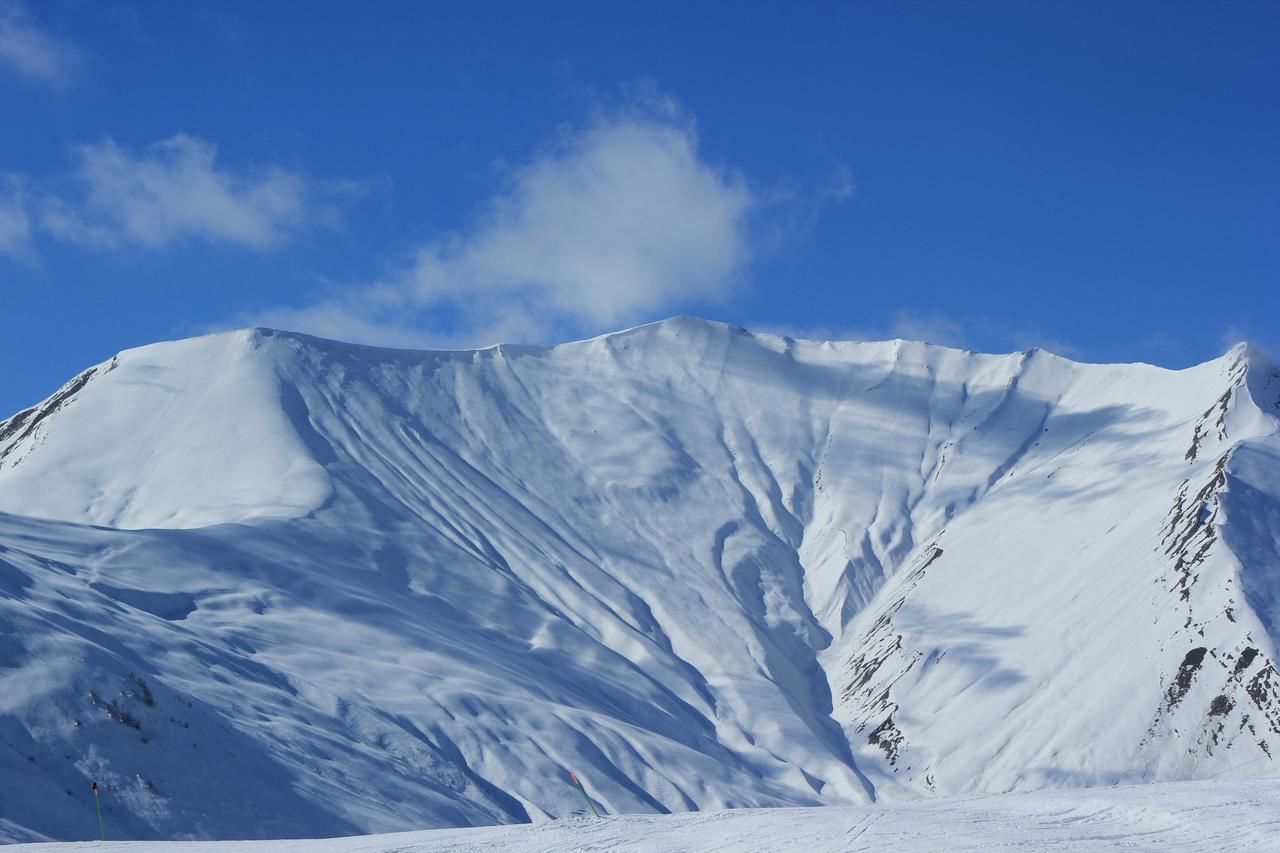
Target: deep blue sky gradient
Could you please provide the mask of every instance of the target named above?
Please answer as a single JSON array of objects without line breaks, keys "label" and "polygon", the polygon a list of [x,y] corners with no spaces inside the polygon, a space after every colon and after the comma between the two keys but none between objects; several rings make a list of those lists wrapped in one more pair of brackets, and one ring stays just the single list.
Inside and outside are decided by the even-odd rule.
[{"label": "deep blue sky gradient", "polygon": [[364,190],[345,205],[342,224],[268,251],[189,240],[159,248],[88,248],[37,237],[35,258],[0,258],[0,417],[39,400],[80,369],[126,347],[204,331],[274,305],[303,303],[320,289],[377,277],[418,241],[466,224],[499,181],[501,163],[526,157],[563,126],[582,121],[595,105],[642,83],[678,100],[697,124],[703,156],[766,188],[789,188],[802,198],[842,166],[855,189],[760,249],[727,300],[664,305],[655,316],[687,311],[754,327],[872,334],[931,329],[976,348],[1002,350],[1040,344],[1089,360],[1144,360],[1178,367],[1220,354],[1234,338],[1249,337],[1274,353],[1280,330],[1280,4],[1272,2],[549,3],[97,2],[49,0],[24,6],[29,19],[81,56],[74,80],[52,86],[0,67],[0,171],[56,192],[71,170],[71,146],[110,138],[134,150],[181,132],[216,143],[221,163],[242,170],[268,163],[323,179],[358,181]]}]

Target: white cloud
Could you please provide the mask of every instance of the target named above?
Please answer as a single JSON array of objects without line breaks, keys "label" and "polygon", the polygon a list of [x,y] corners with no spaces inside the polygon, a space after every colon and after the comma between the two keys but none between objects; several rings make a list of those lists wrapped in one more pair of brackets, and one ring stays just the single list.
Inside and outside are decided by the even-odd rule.
[{"label": "white cloud", "polygon": [[45,33],[36,26],[22,4],[12,0],[0,3],[0,64],[6,64],[23,76],[46,84],[65,85],[73,79],[80,65],[79,53],[74,47]]},{"label": "white cloud", "polygon": [[319,180],[274,166],[236,170],[219,164],[215,145],[197,137],[179,134],[135,152],[110,140],[74,148],[75,167],[69,175],[39,183],[25,176],[0,174],[0,254],[36,261],[36,238],[48,238],[98,249],[129,247],[158,248],[186,240],[222,243],[262,250],[275,248],[312,229],[339,225],[342,205],[363,194],[366,186],[350,181]]},{"label": "white cloud", "polygon": [[126,244],[157,247],[185,239],[199,239],[265,249],[280,245],[313,225],[332,223],[338,214],[331,200],[334,189],[274,166],[240,173],[218,165],[216,146],[197,137],[179,134],[135,153],[111,141],[77,147],[75,178],[81,192],[73,198],[46,197],[41,204],[39,226],[57,238],[94,246],[115,247]]},{"label": "white cloud", "polygon": [[628,120],[594,126],[572,137],[554,151],[517,171],[507,191],[492,201],[483,221],[472,234],[430,244],[418,253],[413,274],[419,296],[428,301],[483,292],[499,294],[526,289],[541,290],[556,308],[592,322],[614,322],[633,312],[660,306],[675,297],[718,296],[747,259],[746,217],[754,201],[743,180],[700,160],[693,129],[661,122]]},{"label": "white cloud", "polygon": [[551,148],[506,173],[501,189],[485,204],[467,232],[440,237],[416,248],[401,269],[377,285],[357,287],[307,307],[273,309],[251,320],[350,340],[411,345],[477,345],[503,340],[532,340],[577,333],[645,318],[670,306],[721,298],[740,280],[752,253],[751,221],[761,202],[741,174],[708,161],[700,152],[695,127],[666,102],[593,121],[562,135]]},{"label": "white cloud", "polygon": [[13,176],[0,174],[0,254],[23,259],[30,259],[34,257],[32,237],[32,228],[26,202],[26,193],[23,180]]}]

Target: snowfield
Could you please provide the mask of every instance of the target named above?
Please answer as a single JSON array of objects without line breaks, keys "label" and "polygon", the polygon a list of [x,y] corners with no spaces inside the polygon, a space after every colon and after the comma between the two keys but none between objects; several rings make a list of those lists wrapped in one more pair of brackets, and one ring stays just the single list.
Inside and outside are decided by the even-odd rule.
[{"label": "snowfield", "polygon": [[[0,840],[67,841],[95,837],[90,781],[97,780],[111,837],[146,839],[306,838],[501,824],[536,826],[483,831],[518,845],[651,825],[638,816],[589,826],[554,823],[584,808],[571,771],[610,815],[833,805],[840,810],[666,817],[652,823],[655,841],[723,823],[750,845],[754,832],[845,831],[881,814],[867,832],[932,832],[912,815],[932,815],[960,839],[971,816],[993,832],[1024,803],[1045,833],[1087,831],[1052,815],[1079,807],[1101,834],[1113,818],[1129,833],[1189,831],[1173,804],[1197,796],[1230,833],[1232,804],[1263,795],[1245,779],[1274,771],[1280,751],[1280,369],[1244,345],[1190,370],[1076,363],[1042,351],[990,356],[912,342],[804,342],[685,317],[572,344],[445,353],[373,349],[258,328],[132,349],[82,373],[43,403],[0,424]],[[1184,788],[1068,789],[1214,779]],[[963,801],[942,798],[1030,791],[1037,797]]]},{"label": "snowfield", "polygon": [[1280,778],[1242,781],[1171,783],[1127,787],[926,800],[883,807],[840,807],[700,812],[660,816],[572,817],[541,825],[431,831],[321,840],[175,843],[135,842],[22,845],[13,849],[35,853],[68,853],[85,849],[119,853],[266,853],[491,853],[497,851],[560,853],[567,851],[645,851],[649,852],[797,850],[838,853],[1022,850],[1103,853],[1110,851],[1185,851],[1235,853],[1275,851],[1280,833]]}]

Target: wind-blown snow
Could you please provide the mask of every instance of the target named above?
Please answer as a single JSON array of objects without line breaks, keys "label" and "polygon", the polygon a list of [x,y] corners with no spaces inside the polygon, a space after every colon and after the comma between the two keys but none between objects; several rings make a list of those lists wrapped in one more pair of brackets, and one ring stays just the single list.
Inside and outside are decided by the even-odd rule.
[{"label": "wind-blown snow", "polygon": [[1253,774],[1268,769],[1280,740],[1280,680],[1275,667],[1280,555],[1280,371],[1244,347],[1190,370],[1074,363],[1040,351],[996,357],[907,342],[802,342],[682,317],[576,344],[445,353],[370,349],[257,329],[131,350],[79,377],[48,402],[0,424],[0,576],[0,774],[26,782],[16,798],[0,800],[0,832],[16,839],[91,837],[89,778],[105,784],[108,820],[127,837],[290,837],[545,820],[582,808],[566,774],[576,770],[609,814],[809,805]]}]

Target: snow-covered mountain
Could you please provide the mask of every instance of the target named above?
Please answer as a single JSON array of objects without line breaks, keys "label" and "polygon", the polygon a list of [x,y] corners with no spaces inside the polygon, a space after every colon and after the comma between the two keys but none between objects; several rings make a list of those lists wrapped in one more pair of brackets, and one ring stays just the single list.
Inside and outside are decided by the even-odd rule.
[{"label": "snow-covered mountain", "polygon": [[1280,762],[1280,369],[1244,345],[1191,370],[1075,363],[1042,351],[989,356],[911,342],[807,342],[682,317],[553,349],[503,346],[472,352],[414,352],[361,347],[268,330],[247,330],[133,349],[82,373],[42,404],[0,423],[0,779],[0,836],[18,839],[92,837],[98,832],[89,780],[104,785],[104,814],[113,837],[299,837],[544,819],[584,808],[569,772],[611,813],[864,802],[894,798],[1258,774]]}]

